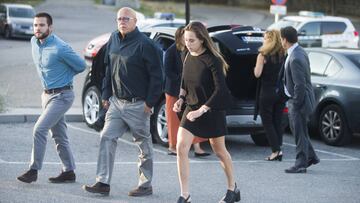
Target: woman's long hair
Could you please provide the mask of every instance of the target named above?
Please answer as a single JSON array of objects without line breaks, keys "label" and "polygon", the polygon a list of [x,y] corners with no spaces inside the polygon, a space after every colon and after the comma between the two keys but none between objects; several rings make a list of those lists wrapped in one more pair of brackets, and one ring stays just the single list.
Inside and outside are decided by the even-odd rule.
[{"label": "woman's long hair", "polygon": [[282,57],[284,57],[285,50],[284,49],[282,46],[280,36],[280,32],[276,30],[269,30],[264,33],[264,37],[266,36],[268,39],[268,41],[262,45],[259,49],[259,52],[263,55],[267,57],[270,57],[274,62],[278,60],[281,60]]},{"label": "woman's long hair", "polygon": [[223,69],[224,74],[226,74],[226,70],[227,72],[229,66],[228,65],[223,57],[220,52],[216,49],[214,44],[211,38],[210,37],[208,32],[204,25],[200,22],[193,21],[184,28],[184,31],[193,31],[198,39],[203,41],[203,46],[209,50],[214,56],[220,59],[222,63]]},{"label": "woman's long hair", "polygon": [[175,42],[177,50],[182,51],[186,48],[185,47],[183,40],[184,42],[183,38],[184,30],[185,26],[181,26],[176,30],[175,35]]}]

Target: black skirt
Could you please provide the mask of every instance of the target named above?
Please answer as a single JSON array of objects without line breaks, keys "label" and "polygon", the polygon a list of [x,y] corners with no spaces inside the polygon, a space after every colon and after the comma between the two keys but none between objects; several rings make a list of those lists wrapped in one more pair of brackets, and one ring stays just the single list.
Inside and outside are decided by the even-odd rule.
[{"label": "black skirt", "polygon": [[187,119],[186,116],[190,111],[199,109],[195,107],[186,106],[185,110],[182,117],[180,124],[180,127],[182,127],[191,132],[193,135],[204,138],[212,138],[224,136],[227,132],[226,123],[226,113],[225,111],[215,110],[211,110],[205,113],[194,121],[193,122]]}]

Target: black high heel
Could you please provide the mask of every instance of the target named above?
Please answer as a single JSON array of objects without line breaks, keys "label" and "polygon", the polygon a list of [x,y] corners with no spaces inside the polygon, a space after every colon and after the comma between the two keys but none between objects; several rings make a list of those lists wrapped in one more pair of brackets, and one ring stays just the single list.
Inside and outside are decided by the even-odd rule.
[{"label": "black high heel", "polygon": [[191,203],[191,201],[190,194],[186,199],[182,196],[179,197],[177,201],[177,203]]},{"label": "black high heel", "polygon": [[282,161],[282,156],[283,156],[281,151],[278,151],[276,156],[272,158],[270,157],[272,156],[268,156],[268,157],[264,159],[267,161],[274,161],[279,160],[277,161]]},{"label": "black high heel", "polygon": [[241,199],[240,191],[237,187],[237,186],[235,182],[235,187],[233,191],[231,190],[227,190],[226,195],[218,202],[221,203],[230,203],[239,202]]}]

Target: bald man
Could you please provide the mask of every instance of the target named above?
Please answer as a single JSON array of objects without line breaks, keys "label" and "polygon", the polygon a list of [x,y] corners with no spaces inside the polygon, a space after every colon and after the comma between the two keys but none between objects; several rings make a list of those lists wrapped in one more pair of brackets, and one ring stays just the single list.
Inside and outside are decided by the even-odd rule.
[{"label": "bald man", "polygon": [[101,137],[99,153],[97,165],[97,172],[96,183],[91,186],[83,185],[83,189],[92,193],[99,193],[104,195],[108,195],[110,191],[110,185],[114,164],[117,141],[125,132],[130,131],[139,149],[138,169],[139,177],[138,186],[129,192],[129,196],[143,196],[152,194],[153,156],[153,151],[152,140],[150,132],[150,118],[153,106],[157,103],[160,98],[162,91],[162,57],[161,52],[153,42],[149,38],[139,31],[136,25],[137,20],[135,11],[128,7],[124,7],[119,10],[116,18],[118,30],[113,32],[107,44],[104,61],[107,67],[102,89],[102,101],[103,107],[107,109],[104,127],[101,133]]}]

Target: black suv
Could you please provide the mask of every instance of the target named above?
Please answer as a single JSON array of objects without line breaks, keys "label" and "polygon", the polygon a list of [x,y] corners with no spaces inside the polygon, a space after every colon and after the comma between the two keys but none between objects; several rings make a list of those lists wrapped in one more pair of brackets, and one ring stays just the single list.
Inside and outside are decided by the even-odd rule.
[{"label": "black suv", "polygon": [[[258,49],[262,44],[263,38],[263,30],[249,26],[234,26],[226,25],[224,26],[217,26],[208,28],[209,33],[215,44],[221,52],[230,66],[226,78],[227,84],[232,94],[233,104],[229,109],[226,117],[229,134],[250,134],[256,145],[267,145],[267,140],[262,125],[260,116],[254,121],[255,103],[255,99],[258,80],[254,77],[253,70],[255,66]],[[92,66],[85,80],[82,99],[83,103],[84,117],[86,122],[89,126],[97,129],[101,129],[103,124],[103,117],[104,113],[101,107],[100,94],[102,80],[105,71],[102,62],[103,54],[101,48],[93,61]],[[167,128],[165,114],[165,98],[163,94],[155,107],[155,112],[151,118],[151,131],[154,141],[167,146]],[[174,41],[174,35],[176,28],[153,28],[148,32],[144,31],[164,52]]]}]

